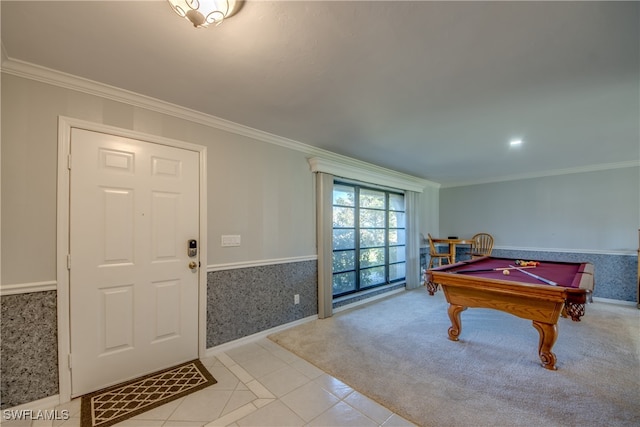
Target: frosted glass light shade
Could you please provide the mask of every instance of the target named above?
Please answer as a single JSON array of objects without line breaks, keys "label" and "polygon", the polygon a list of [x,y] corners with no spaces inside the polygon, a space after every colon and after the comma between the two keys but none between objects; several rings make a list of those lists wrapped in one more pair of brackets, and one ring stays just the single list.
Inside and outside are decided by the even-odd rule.
[{"label": "frosted glass light shade", "polygon": [[171,7],[178,15],[188,20],[197,28],[206,27],[212,24],[217,26],[228,16],[232,13],[235,5],[235,0],[168,0]]}]

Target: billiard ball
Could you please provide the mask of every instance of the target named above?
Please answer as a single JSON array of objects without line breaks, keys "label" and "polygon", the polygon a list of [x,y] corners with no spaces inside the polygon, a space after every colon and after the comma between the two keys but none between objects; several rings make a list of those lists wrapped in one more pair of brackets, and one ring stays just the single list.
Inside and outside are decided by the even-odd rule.
[{"label": "billiard ball", "polygon": [[505,270],[507,269],[503,270],[503,275],[508,275],[510,274],[509,270]]}]

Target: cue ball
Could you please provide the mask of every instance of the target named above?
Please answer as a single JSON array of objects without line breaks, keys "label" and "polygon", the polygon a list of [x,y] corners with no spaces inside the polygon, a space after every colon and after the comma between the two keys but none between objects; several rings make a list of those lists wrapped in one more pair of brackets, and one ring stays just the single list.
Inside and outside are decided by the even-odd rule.
[{"label": "cue ball", "polygon": [[509,270],[503,270],[503,275],[508,275],[510,274]]}]

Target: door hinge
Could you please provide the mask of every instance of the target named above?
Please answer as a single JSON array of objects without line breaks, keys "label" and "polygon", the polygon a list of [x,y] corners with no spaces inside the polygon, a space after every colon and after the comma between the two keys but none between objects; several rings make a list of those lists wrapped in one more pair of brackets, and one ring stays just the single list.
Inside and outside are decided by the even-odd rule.
[{"label": "door hinge", "polygon": [[69,369],[72,369],[72,356],[70,352],[68,355],[68,365]]},{"label": "door hinge", "polygon": [[68,158],[67,156],[68,162],[67,167],[70,171],[71,169],[71,154],[68,154]]},{"label": "door hinge", "polygon": [[67,256],[67,269],[70,270],[71,268],[71,256],[69,253]]}]

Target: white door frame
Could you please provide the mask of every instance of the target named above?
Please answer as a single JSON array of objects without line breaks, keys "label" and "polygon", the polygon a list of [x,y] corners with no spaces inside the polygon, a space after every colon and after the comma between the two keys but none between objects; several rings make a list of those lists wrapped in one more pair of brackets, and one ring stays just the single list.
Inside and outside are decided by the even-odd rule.
[{"label": "white door frame", "polygon": [[70,141],[72,128],[77,128],[189,150],[199,153],[200,174],[199,179],[199,245],[201,265],[198,271],[199,288],[198,297],[198,357],[205,357],[206,347],[206,298],[207,270],[206,266],[207,256],[207,178],[206,173],[207,147],[101,124],[63,116],[58,117],[58,155],[57,178],[57,253],[56,257],[57,273],[57,309],[59,392],[60,403],[71,401],[70,334],[70,292],[69,271],[67,267],[67,260],[69,252],[69,206],[70,196],[69,192],[70,180],[69,168],[70,162]]}]

